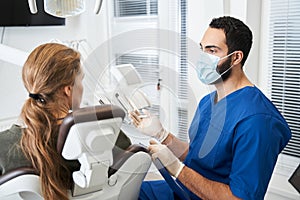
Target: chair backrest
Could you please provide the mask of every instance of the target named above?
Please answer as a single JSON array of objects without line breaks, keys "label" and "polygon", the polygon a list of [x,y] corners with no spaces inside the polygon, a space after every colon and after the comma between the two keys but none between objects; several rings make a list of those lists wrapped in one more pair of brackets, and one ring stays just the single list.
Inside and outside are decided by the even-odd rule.
[{"label": "chair backrest", "polygon": [[57,147],[57,152],[62,153],[66,140],[67,137],[71,128],[74,124],[77,124],[87,122],[105,120],[116,119],[116,121],[118,126],[120,119],[121,121],[124,119],[125,115],[124,111],[117,106],[109,104],[105,105],[99,105],[88,107],[78,109],[66,116],[62,123],[60,127],[58,138]]},{"label": "chair backrest", "polygon": [[19,167],[4,174],[0,176],[0,199],[3,200],[27,200],[31,199],[38,200],[43,200],[42,193],[40,188],[40,184],[39,177],[37,173],[33,168],[29,167]]},{"label": "chair backrest", "polygon": [[73,177],[74,183],[84,189],[83,193],[89,193],[95,191],[101,190],[108,180],[108,168],[113,164],[112,149],[118,136],[123,119],[125,115],[124,111],[117,106],[111,105],[97,105],[97,106],[82,108],[74,111],[67,116],[63,121],[60,128],[57,147],[58,153],[59,151],[66,160],[79,160],[81,166],[79,171],[73,172]]},{"label": "chair backrest", "polygon": [[27,174],[31,174],[38,175],[38,173],[31,167],[19,167],[19,168],[12,170],[6,173],[1,176],[0,177],[0,185],[4,184],[4,183],[17,177],[21,175]]}]

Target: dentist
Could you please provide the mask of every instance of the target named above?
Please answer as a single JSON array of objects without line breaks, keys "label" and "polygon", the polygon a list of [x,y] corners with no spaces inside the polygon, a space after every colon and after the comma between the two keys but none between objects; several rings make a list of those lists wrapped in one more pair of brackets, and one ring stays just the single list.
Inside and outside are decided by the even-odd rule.
[{"label": "dentist", "polygon": [[[214,85],[217,90],[205,96],[200,102],[189,129],[190,142],[186,143],[180,140],[163,128],[158,118],[148,113],[149,118],[140,118],[138,112],[130,113],[135,125],[142,133],[157,139],[161,143],[151,140],[148,148],[153,158],[158,157],[166,167],[170,174],[175,177],[192,199],[244,199],[259,200],[264,198],[278,155],[286,145],[291,137],[291,133],[287,123],[280,113],[272,103],[245,75],[243,67],[252,45],[252,32],[242,21],[228,16],[212,19],[200,43],[201,52],[196,70],[199,78],[204,84]],[[174,199],[173,193],[164,180],[157,181],[143,181],[140,193],[140,199]]]}]

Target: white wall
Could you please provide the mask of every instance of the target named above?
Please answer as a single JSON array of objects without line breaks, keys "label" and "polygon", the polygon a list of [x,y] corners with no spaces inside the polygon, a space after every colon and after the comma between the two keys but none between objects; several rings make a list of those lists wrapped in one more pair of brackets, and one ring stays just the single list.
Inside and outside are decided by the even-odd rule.
[{"label": "white wall", "polygon": [[259,81],[258,78],[258,73],[260,56],[259,52],[260,40],[261,18],[262,17],[261,12],[261,0],[249,0],[245,1],[235,0],[223,0],[228,4],[229,10],[227,10],[225,14],[228,14],[234,17],[236,17],[240,19],[246,23],[252,31],[253,35],[253,44],[248,58],[245,64],[245,71],[247,75],[252,82],[257,85]]},{"label": "white wall", "polygon": [[[193,40],[197,44],[199,44],[201,40],[202,36],[207,28],[212,18],[219,17],[223,15],[223,0],[212,0],[208,1],[202,0],[203,1],[195,0],[188,0],[188,14],[187,18],[188,24],[187,23],[188,31],[187,29],[189,39]],[[204,85],[200,82],[194,69],[190,65],[189,70],[189,86],[191,90],[189,93],[189,99],[196,99],[196,101],[190,101],[189,104],[188,114],[189,122],[191,122],[199,100],[205,95],[210,92],[213,88]]]},{"label": "white wall", "polygon": [[[12,47],[28,52],[32,51],[37,45],[56,39],[61,40],[59,41],[87,40],[90,51],[96,47],[107,38],[106,17],[105,9],[100,11],[99,15],[95,15],[93,12],[94,1],[88,0],[86,6],[87,10],[82,15],[66,19],[66,26],[51,26],[29,27],[5,27],[3,39],[3,44]],[[0,105],[0,119],[15,117],[19,115],[23,103],[27,96],[28,95],[23,86],[21,76],[21,71],[22,67],[0,61],[0,92],[1,96]],[[106,5],[104,0],[103,5],[104,9]],[[2,34],[3,27],[0,27],[0,30]],[[14,59],[18,59],[17,55]]]},{"label": "white wall", "polygon": [[[28,52],[32,51],[38,44],[44,43],[53,39],[65,40],[78,39],[82,37],[83,33],[77,30],[77,25],[75,24],[80,24],[80,18],[75,18],[66,22],[67,26],[43,27],[6,27],[4,33],[3,40],[3,44],[12,47]],[[22,67],[3,62],[1,62],[0,69],[0,83],[1,85],[0,89],[1,95],[0,114],[0,118],[5,118],[10,117],[17,116],[20,111],[23,102],[27,95],[24,89],[22,82],[21,75],[21,71]],[[76,34],[70,34],[70,32],[74,32]],[[13,59],[18,59],[18,54],[17,56]]]}]

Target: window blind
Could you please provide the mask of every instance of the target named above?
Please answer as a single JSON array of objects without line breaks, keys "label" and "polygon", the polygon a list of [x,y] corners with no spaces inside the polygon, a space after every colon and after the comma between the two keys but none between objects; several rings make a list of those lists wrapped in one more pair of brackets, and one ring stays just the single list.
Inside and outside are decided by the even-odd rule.
[{"label": "window blind", "polygon": [[187,13],[186,8],[187,10],[186,0],[181,0],[180,4],[181,20],[181,26],[180,37],[181,35],[180,42],[180,54],[179,81],[179,90],[178,88],[179,98],[182,99],[187,100],[188,98],[188,84],[187,77],[188,72],[187,51]]},{"label": "window blind", "polygon": [[300,0],[271,0],[270,11],[270,28],[269,55],[268,64],[270,68],[268,80],[269,80],[268,88],[271,95],[271,99],[272,101],[284,116],[290,127],[292,132],[292,138],[282,153],[297,157],[300,157],[300,100],[299,96],[300,92]]},{"label": "window blind", "polygon": [[157,0],[114,0],[114,16],[117,17],[121,17],[138,16],[142,16],[157,15],[158,13],[158,4]]},{"label": "window blind", "polygon": [[129,54],[121,54],[123,55],[117,54],[116,57],[116,63],[117,65],[122,64],[126,64],[131,63],[136,69],[141,76],[144,82],[157,82],[159,78],[159,60],[158,55],[152,54],[145,54],[131,53]]},{"label": "window blind", "polygon": [[179,74],[178,95],[180,101],[185,102],[180,106],[182,107],[178,107],[178,138],[184,141],[188,141],[188,106],[187,108],[188,102],[188,64],[187,43],[187,0],[180,0],[180,11],[181,19],[180,17],[181,24],[180,29],[181,27],[180,36],[181,34],[180,43],[180,59]]}]

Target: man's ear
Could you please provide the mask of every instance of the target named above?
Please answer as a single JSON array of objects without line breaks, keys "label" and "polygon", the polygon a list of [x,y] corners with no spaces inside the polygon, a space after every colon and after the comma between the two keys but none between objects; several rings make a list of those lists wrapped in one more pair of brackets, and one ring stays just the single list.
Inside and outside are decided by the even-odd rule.
[{"label": "man's ear", "polygon": [[65,86],[64,89],[64,94],[65,92],[66,96],[71,97],[72,95],[72,91],[73,87],[71,86]]},{"label": "man's ear", "polygon": [[235,65],[240,64],[243,58],[243,56],[244,56],[242,51],[236,51],[236,52],[233,57],[233,65]]}]

